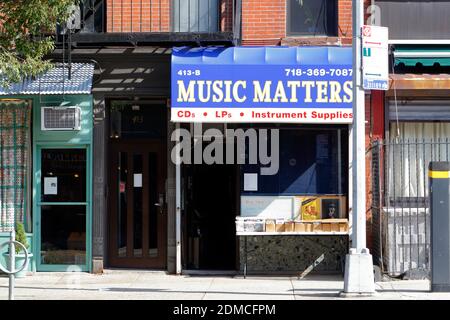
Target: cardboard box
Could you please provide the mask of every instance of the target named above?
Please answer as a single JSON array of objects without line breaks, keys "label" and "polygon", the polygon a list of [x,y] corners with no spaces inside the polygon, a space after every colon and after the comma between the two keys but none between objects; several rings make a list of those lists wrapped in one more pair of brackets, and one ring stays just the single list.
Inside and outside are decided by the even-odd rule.
[{"label": "cardboard box", "polygon": [[244,223],[244,230],[247,232],[264,232],[265,228],[265,221],[263,220],[246,220]]},{"label": "cardboard box", "polygon": [[331,232],[331,227],[332,223],[321,223],[322,231],[323,232]]},{"label": "cardboard box", "polygon": [[295,222],[295,230],[293,231],[298,232],[306,232],[306,223],[302,222]]},{"label": "cardboard box", "polygon": [[313,232],[313,223],[311,222],[304,222],[305,226],[305,232]]},{"label": "cardboard box", "polygon": [[320,222],[313,222],[312,225],[312,231],[315,232],[321,232],[322,230],[322,223]]},{"label": "cardboard box", "polygon": [[339,223],[339,232],[348,232],[348,222],[344,222],[346,223]]},{"label": "cardboard box", "polygon": [[276,225],[275,220],[267,219],[266,218],[265,225],[265,231],[268,232],[275,232],[276,229],[275,226]]},{"label": "cardboard box", "polygon": [[334,232],[338,232],[340,231],[339,224],[340,223],[333,223],[329,224],[331,225],[331,231]]},{"label": "cardboard box", "polygon": [[285,232],[294,232],[295,230],[295,223],[292,221],[286,221],[285,224]]},{"label": "cardboard box", "polygon": [[285,232],[285,222],[283,221],[276,221],[275,230],[277,232]]}]

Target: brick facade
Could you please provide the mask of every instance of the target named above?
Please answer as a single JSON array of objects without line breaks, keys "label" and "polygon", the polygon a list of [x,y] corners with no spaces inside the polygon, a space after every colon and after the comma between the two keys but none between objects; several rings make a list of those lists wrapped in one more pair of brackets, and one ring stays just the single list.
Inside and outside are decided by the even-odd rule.
[{"label": "brick facade", "polygon": [[[172,0],[106,0],[107,7],[106,12],[106,28],[107,32],[170,32],[172,29]],[[232,16],[233,8],[232,4],[233,0],[220,0],[219,7],[219,23],[221,31],[232,31]]]},{"label": "brick facade", "polygon": [[107,0],[107,32],[160,32],[169,31],[170,27],[170,0],[142,0],[137,1],[129,0]]},{"label": "brick facade", "polygon": [[281,39],[285,37],[286,31],[286,0],[243,0],[242,9],[242,41],[243,45],[276,45],[280,44]]},{"label": "brick facade", "polygon": [[[352,45],[352,0],[338,0],[337,27],[337,36],[328,37],[320,36],[315,37],[295,36],[287,36],[287,0],[242,0],[241,33],[243,46],[261,46],[282,45],[293,46],[316,45]],[[172,0],[107,0],[107,32],[170,32],[172,27],[171,6]],[[379,92],[367,95],[366,104],[366,145],[369,149],[372,140],[376,138],[381,139],[384,135],[384,102],[383,94]],[[372,185],[370,152],[366,158],[367,216],[367,223],[368,246],[371,247],[372,240],[371,229]],[[221,31],[233,31],[233,0],[220,0],[219,11],[220,18],[219,23]],[[370,4],[371,0],[364,0],[366,7]]]},{"label": "brick facade", "polygon": [[[243,0],[242,15],[242,45],[281,45],[295,46],[302,45],[351,45],[352,39],[352,0],[338,0],[338,18],[337,37],[330,37],[318,36],[314,37],[308,36],[303,36],[287,37],[286,25],[287,25],[287,0]],[[364,0],[367,8],[371,0]]]}]

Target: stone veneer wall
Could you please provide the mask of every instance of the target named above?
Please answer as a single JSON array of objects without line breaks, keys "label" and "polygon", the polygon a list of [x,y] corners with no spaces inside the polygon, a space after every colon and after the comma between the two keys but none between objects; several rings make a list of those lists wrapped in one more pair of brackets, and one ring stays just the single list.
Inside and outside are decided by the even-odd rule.
[{"label": "stone veneer wall", "polygon": [[[348,236],[247,236],[247,270],[249,273],[256,272],[302,272],[324,253],[324,260],[314,268],[314,272],[332,273],[343,273],[345,257],[348,251]],[[245,239],[241,236],[240,245],[240,266],[241,272],[244,268],[245,256]]]}]

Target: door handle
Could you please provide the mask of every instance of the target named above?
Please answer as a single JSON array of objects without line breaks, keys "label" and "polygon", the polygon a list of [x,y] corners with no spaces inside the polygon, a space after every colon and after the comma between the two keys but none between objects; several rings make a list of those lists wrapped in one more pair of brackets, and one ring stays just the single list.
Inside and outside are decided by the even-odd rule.
[{"label": "door handle", "polygon": [[162,212],[163,214],[164,200],[164,194],[159,194],[159,202],[154,204],[154,206],[158,207],[161,214]]}]

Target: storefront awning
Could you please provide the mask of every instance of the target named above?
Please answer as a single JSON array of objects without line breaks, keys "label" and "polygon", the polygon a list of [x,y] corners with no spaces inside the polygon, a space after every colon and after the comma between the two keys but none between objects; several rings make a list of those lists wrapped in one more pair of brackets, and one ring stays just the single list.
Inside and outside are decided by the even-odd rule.
[{"label": "storefront awning", "polygon": [[390,89],[403,90],[450,90],[450,74],[390,74]]},{"label": "storefront awning", "polygon": [[72,94],[90,94],[92,89],[92,84],[94,69],[94,65],[87,63],[72,63],[70,66],[70,75],[69,72],[69,64],[59,64],[42,75],[34,79],[31,78],[27,79],[20,83],[11,84],[9,88],[4,88],[0,87],[0,96],[11,95],[49,95]]},{"label": "storefront awning", "polygon": [[172,57],[172,101],[172,121],[177,122],[282,122],[305,123],[352,123],[352,47],[273,47],[191,48],[173,48]]},{"label": "storefront awning", "polygon": [[393,53],[396,66],[403,65],[407,67],[414,67],[420,65],[426,67],[431,67],[437,65],[443,67],[450,66],[450,46],[435,46],[403,45],[401,46],[396,46]]}]

